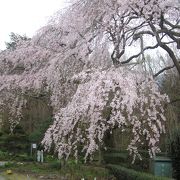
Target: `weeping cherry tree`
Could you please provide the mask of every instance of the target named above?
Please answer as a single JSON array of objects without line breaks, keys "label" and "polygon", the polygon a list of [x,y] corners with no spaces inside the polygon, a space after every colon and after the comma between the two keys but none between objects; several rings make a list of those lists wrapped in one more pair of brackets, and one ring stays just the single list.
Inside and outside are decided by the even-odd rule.
[{"label": "weeping cherry tree", "polygon": [[[5,50],[0,53],[0,112],[7,111],[12,131],[22,118],[22,111],[26,105],[28,97],[40,98],[38,97],[49,97],[49,105],[53,110],[54,121],[45,134],[42,143],[47,151],[53,147],[58,154],[59,158],[68,158],[71,154],[77,158],[81,150],[85,153],[85,160],[101,147],[103,146],[104,137],[107,132],[111,132],[115,128],[120,128],[123,132],[130,129],[132,136],[128,149],[134,160],[138,156],[140,159],[139,147],[144,144],[148,144],[149,155],[152,157],[159,151],[158,145],[161,134],[165,132],[165,127],[164,104],[169,101],[167,95],[160,93],[157,85],[153,77],[144,73],[143,69],[136,69],[131,66],[137,63],[142,63],[136,57],[141,57],[141,61],[145,61],[144,56],[145,50],[155,49],[159,47],[163,48],[169,55],[172,61],[171,67],[176,67],[177,71],[180,72],[178,59],[171,48],[171,44],[176,44],[178,50],[179,46],[179,5],[178,1],[165,0],[110,0],[72,0],[68,8],[55,14],[47,25],[39,30],[33,38],[26,41],[19,42],[14,50]],[[136,54],[125,52],[129,48],[133,48],[137,49]]]}]

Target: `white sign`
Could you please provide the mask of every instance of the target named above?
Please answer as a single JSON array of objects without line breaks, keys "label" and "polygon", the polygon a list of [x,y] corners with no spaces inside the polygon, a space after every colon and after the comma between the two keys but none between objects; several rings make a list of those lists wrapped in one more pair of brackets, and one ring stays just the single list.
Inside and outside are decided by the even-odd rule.
[{"label": "white sign", "polygon": [[36,144],[32,144],[32,148],[35,149],[37,148],[37,145]]}]

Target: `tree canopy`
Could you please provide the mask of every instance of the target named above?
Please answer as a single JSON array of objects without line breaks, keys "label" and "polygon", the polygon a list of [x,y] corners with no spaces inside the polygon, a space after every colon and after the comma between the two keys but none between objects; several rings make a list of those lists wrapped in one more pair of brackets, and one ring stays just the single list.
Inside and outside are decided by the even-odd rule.
[{"label": "tree canopy", "polygon": [[[131,130],[132,139],[128,148],[134,157],[139,156],[138,149],[142,144],[147,143],[149,147],[149,155],[153,156],[159,151],[158,144],[161,134],[166,131],[164,125],[166,120],[164,113],[163,104],[168,101],[168,97],[164,94],[160,93],[157,85],[152,76],[144,72],[142,68],[132,68],[132,65],[145,63],[145,51],[160,47],[165,50],[172,60],[171,68],[175,66],[179,74],[180,72],[178,56],[172,49],[174,43],[179,50],[179,19],[179,2],[168,0],[111,0],[74,0],[66,10],[56,13],[52,18],[48,25],[40,29],[38,33],[30,40],[26,41],[21,41],[13,51],[7,50],[0,53],[0,110],[8,110],[12,130],[20,121],[22,114],[22,110],[26,103],[26,97],[29,96],[37,98],[41,96],[47,96],[49,99],[49,106],[53,107],[54,122],[49,128],[46,133],[43,141],[46,151],[54,146],[60,158],[73,154],[77,157],[79,149],[78,147],[83,145],[83,151],[85,151],[85,159],[103,145],[103,139],[106,132],[110,132],[115,127],[121,128],[123,132],[125,129]],[[126,53],[127,48],[133,48],[137,49],[137,53]]]}]

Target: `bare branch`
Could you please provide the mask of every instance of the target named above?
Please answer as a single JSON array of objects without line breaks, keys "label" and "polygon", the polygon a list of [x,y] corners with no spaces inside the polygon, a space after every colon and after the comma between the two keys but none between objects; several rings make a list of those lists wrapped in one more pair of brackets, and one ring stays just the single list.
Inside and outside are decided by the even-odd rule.
[{"label": "bare branch", "polygon": [[179,20],[175,25],[168,21],[169,20],[164,19],[164,23],[168,25],[174,29],[178,28],[179,29],[180,29]]},{"label": "bare branch", "polygon": [[173,51],[169,46],[162,42],[157,31],[155,27],[152,23],[153,22],[149,22],[149,24],[156,37],[156,38],[158,45],[159,46],[166,51],[172,60],[175,66],[176,67],[179,74],[180,76],[180,66],[178,61]]},{"label": "bare branch", "polygon": [[162,69],[160,71],[153,75],[154,79],[156,77],[165,71],[171,69],[175,67],[175,65],[171,66],[169,66]]},{"label": "bare branch", "polygon": [[154,49],[158,47],[158,44],[157,44],[153,46],[148,46],[143,49],[143,51],[141,51],[141,52],[137,54],[132,56],[125,61],[120,62],[120,64],[123,64],[128,63],[135,58],[139,57],[142,53],[143,52],[150,49]]}]

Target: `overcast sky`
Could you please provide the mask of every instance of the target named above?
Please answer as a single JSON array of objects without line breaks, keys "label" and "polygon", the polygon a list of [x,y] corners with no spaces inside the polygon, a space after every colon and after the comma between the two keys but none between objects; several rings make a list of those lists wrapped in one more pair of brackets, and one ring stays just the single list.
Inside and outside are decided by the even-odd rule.
[{"label": "overcast sky", "polygon": [[1,0],[0,7],[0,49],[4,49],[5,47],[4,42],[9,40],[9,36],[10,32],[12,32],[17,33],[21,35],[25,34],[29,37],[30,37],[41,27],[46,24],[47,21],[49,16],[50,16],[55,12],[64,6],[66,4],[62,3],[66,0]]}]

